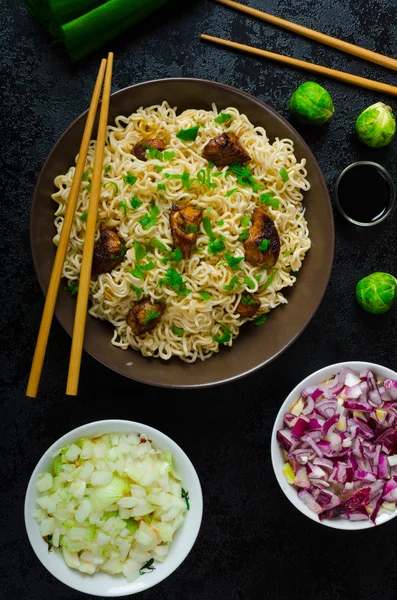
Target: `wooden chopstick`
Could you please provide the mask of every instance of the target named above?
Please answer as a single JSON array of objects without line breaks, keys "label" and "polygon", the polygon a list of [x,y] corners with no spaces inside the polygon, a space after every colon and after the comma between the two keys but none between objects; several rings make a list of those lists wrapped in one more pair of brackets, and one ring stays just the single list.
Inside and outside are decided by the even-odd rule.
[{"label": "wooden chopstick", "polygon": [[383,66],[393,70],[397,70],[397,59],[392,58],[339,39],[275,16],[239,3],[232,0],[216,0],[217,2],[268,22],[272,24],[309,38],[337,49]]},{"label": "wooden chopstick", "polygon": [[246,52],[276,61],[323,75],[349,83],[358,86],[392,95],[397,96],[397,87],[358,76],[341,71],[336,70],[290,57],[278,54],[254,47],[242,44],[205,34],[201,34],[201,38],[221,45]]},{"label": "wooden chopstick", "polygon": [[28,397],[36,398],[45,356],[52,321],[56,303],[65,258],[72,224],[74,218],[77,199],[79,194],[81,181],[98,105],[107,62],[104,58],[101,63],[93,93],[82,140],[74,176],[59,242],[53,266],[39,330],[26,393]]},{"label": "wooden chopstick", "polygon": [[98,129],[90,196],[80,276],[74,325],[66,393],[70,395],[77,395],[87,312],[95,237],[98,207],[102,183],[103,160],[106,137],[112,78],[113,60],[114,55],[110,52],[108,56]]}]

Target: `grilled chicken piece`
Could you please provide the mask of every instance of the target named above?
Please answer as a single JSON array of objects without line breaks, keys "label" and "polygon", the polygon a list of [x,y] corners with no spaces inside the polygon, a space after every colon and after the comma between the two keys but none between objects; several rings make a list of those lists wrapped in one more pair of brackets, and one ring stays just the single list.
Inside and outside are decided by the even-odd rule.
[{"label": "grilled chicken piece", "polygon": [[261,304],[260,301],[255,298],[251,294],[245,293],[242,296],[240,301],[236,309],[237,313],[246,318],[250,318],[254,316],[257,312]]},{"label": "grilled chicken piece", "polygon": [[203,157],[217,166],[223,166],[230,165],[234,163],[244,164],[250,161],[251,157],[246,153],[244,149],[240,144],[237,137],[232,133],[223,133],[223,134],[210,140],[204,148],[203,153]]},{"label": "grilled chicken piece", "polygon": [[[253,213],[252,218],[252,225],[249,230],[249,237],[243,242],[245,251],[245,259],[249,262],[255,264],[259,264],[269,268],[276,264],[280,250],[280,241],[277,229],[273,221],[262,208],[256,208]],[[266,251],[262,250],[258,248],[266,238],[270,243]]]},{"label": "grilled chicken piece", "polygon": [[132,152],[139,160],[147,161],[146,152],[149,148],[153,148],[159,151],[164,151],[165,147],[164,141],[160,139],[151,139],[144,141],[140,142],[134,146]]},{"label": "grilled chicken piece", "polygon": [[173,205],[170,215],[170,221],[171,231],[175,247],[181,249],[184,259],[189,259],[197,238],[197,234],[202,218],[202,211],[194,208],[188,205],[182,208],[176,205]]},{"label": "grilled chicken piece", "polygon": [[110,271],[118,265],[122,261],[125,251],[125,247],[118,235],[114,230],[106,229],[101,232],[99,241],[95,244],[94,249],[92,267],[92,275],[96,275]]},{"label": "grilled chicken piece", "polygon": [[155,328],[155,327],[159,322],[165,310],[166,306],[164,302],[152,302],[149,298],[144,298],[135,304],[134,309],[131,309],[126,318],[127,323],[131,328],[134,335],[137,336],[141,335]]}]

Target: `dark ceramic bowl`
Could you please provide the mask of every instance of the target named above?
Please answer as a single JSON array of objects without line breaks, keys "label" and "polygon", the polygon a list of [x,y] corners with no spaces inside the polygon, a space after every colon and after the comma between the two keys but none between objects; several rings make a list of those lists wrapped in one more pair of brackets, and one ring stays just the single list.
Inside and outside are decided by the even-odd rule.
[{"label": "dark ceramic bowl", "polygon": [[[253,372],[268,363],[283,352],[305,328],[320,304],[329,280],[333,260],[334,244],[334,229],[331,205],[326,185],[318,165],[309,148],[293,127],[269,106],[240,90],[215,82],[193,79],[165,79],[138,84],[111,95],[109,123],[119,114],[128,115],[141,106],[149,106],[166,100],[180,111],[190,108],[210,110],[213,102],[221,109],[232,105],[246,115],[253,124],[264,127],[271,141],[275,137],[293,139],[298,160],[305,157],[311,189],[305,195],[306,217],[308,221],[312,246],[306,257],[294,287],[287,292],[288,304],[278,307],[262,327],[246,324],[231,348],[222,347],[219,353],[204,362],[186,363],[177,358],[166,361],[144,357],[131,349],[125,352],[111,345],[112,326],[89,316],[87,320],[84,349],[104,365],[125,376],[149,384],[168,387],[203,387],[227,382]],[[53,182],[57,174],[65,173],[74,162],[81,141],[85,120],[86,113],[74,121],[51,150],[42,169],[35,189],[31,214],[31,244],[35,268],[43,293],[47,291],[55,250],[52,240],[55,232],[53,221],[55,205],[50,196],[55,190]],[[61,286],[55,316],[70,335],[72,331],[76,299],[63,291]]]}]

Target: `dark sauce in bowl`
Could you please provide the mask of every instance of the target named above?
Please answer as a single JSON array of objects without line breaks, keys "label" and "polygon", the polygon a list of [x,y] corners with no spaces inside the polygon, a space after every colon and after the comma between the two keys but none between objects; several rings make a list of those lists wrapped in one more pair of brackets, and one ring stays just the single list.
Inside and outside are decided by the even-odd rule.
[{"label": "dark sauce in bowl", "polygon": [[338,206],[344,216],[360,224],[375,224],[384,218],[391,209],[394,202],[394,185],[389,175],[385,169],[376,163],[366,162],[362,162],[351,165],[343,172],[338,180],[336,192]]}]

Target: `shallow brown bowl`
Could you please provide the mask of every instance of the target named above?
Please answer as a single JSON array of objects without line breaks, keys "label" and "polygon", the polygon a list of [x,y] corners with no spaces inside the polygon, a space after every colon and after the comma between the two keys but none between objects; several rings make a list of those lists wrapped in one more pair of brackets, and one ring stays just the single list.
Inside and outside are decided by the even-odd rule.
[{"label": "shallow brown bowl", "polygon": [[[276,137],[293,139],[298,160],[305,157],[311,189],[305,196],[306,216],[308,221],[312,246],[306,257],[294,287],[287,291],[288,304],[277,308],[262,327],[246,324],[231,348],[222,347],[219,353],[204,362],[199,361],[189,365],[176,358],[166,361],[148,358],[133,350],[123,351],[111,345],[112,327],[106,323],[88,316],[84,349],[104,365],[125,376],[148,384],[170,387],[203,387],[227,382],[253,372],[268,363],[284,351],[306,327],[321,302],[329,280],[333,260],[334,244],[334,229],[331,205],[326,185],[318,165],[310,150],[298,133],[287,121],[266,104],[244,92],[229,86],[210,81],[177,78],[152,81],[131,86],[112,95],[110,105],[109,124],[119,115],[129,115],[141,106],[148,106],[166,101],[180,111],[190,108],[211,110],[211,105],[214,101],[219,109],[233,106],[246,115],[253,124],[264,127],[270,140]],[[74,121],[53,147],[42,169],[35,189],[31,214],[31,245],[35,268],[43,293],[47,291],[55,250],[52,240],[55,230],[53,222],[55,205],[50,196],[55,190],[53,182],[57,175],[65,173],[74,162],[81,141],[85,120],[85,113]],[[76,299],[64,292],[61,285],[55,316],[70,335],[72,331]]]}]

